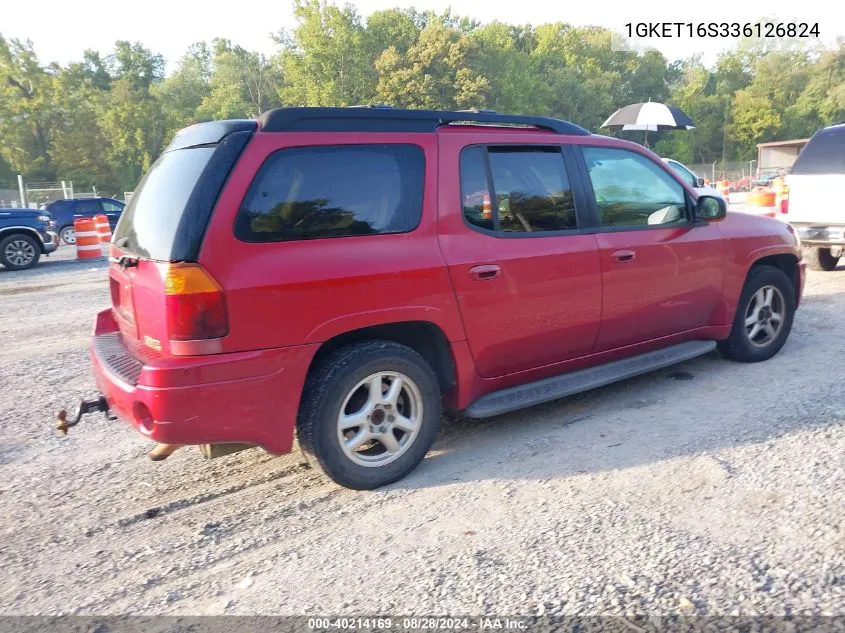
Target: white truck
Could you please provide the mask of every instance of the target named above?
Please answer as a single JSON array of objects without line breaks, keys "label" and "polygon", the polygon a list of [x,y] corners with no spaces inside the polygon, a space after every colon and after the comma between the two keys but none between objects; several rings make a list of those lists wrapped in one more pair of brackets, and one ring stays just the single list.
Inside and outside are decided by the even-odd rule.
[{"label": "white truck", "polygon": [[791,171],[784,180],[788,188],[788,201],[784,218],[795,229],[801,244],[803,257],[812,270],[833,271],[845,252],[845,204],[841,201],[845,190],[845,122],[818,130],[800,153]]}]

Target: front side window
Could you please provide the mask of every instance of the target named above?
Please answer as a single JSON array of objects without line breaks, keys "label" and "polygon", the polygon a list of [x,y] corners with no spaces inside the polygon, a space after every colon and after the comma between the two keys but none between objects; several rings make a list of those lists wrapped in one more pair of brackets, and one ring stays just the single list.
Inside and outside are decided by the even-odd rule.
[{"label": "front side window", "polygon": [[95,200],[79,200],[75,202],[75,213],[79,215],[88,216],[95,215],[102,212],[102,207],[99,201]]},{"label": "front side window", "polygon": [[425,162],[423,151],[419,146],[400,144],[372,144],[290,148],[277,151],[264,163],[250,186],[237,216],[235,232],[239,239],[250,242],[284,241],[410,232],[421,220]]},{"label": "front side window", "polygon": [[600,225],[608,227],[631,227],[686,223],[686,199],[683,187],[661,168],[650,160],[634,152],[616,148],[584,147],[583,152],[599,212]]},{"label": "front side window", "polygon": [[[565,169],[563,157],[559,147],[471,147],[464,150],[461,157],[461,174],[464,214],[470,224],[504,233],[534,233],[577,229],[577,223],[572,191]],[[485,159],[489,162],[489,169],[492,176],[492,189],[495,193],[495,204],[492,204]]]}]

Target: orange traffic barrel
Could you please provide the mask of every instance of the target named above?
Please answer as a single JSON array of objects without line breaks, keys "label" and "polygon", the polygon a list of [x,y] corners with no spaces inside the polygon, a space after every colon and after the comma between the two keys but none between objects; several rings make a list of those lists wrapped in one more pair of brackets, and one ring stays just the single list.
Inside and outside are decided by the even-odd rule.
[{"label": "orange traffic barrel", "polygon": [[76,240],[77,259],[94,259],[102,256],[101,247],[95,221],[90,218],[78,218],[74,220],[74,229]]},{"label": "orange traffic barrel", "polygon": [[717,186],[716,188],[719,194],[726,199],[729,197],[730,191],[729,181],[725,180],[721,180],[717,182]]},{"label": "orange traffic barrel", "polygon": [[753,190],[749,193],[746,199],[746,212],[771,217],[775,217],[778,208],[777,203],[777,195],[774,191],[763,188]]},{"label": "orange traffic barrel", "polygon": [[111,230],[107,215],[99,214],[93,217],[96,227],[100,243],[107,243],[111,241]]}]

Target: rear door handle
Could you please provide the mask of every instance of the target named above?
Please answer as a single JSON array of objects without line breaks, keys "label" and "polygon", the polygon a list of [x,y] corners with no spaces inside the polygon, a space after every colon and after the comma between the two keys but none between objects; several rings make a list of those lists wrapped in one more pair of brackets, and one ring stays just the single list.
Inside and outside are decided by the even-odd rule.
[{"label": "rear door handle", "polygon": [[469,273],[472,278],[476,280],[488,280],[493,279],[499,276],[501,272],[501,268],[497,265],[478,265],[469,269]]},{"label": "rear door handle", "polygon": [[625,263],[630,262],[634,260],[636,256],[636,252],[629,250],[620,250],[612,253],[611,255],[616,263]]}]

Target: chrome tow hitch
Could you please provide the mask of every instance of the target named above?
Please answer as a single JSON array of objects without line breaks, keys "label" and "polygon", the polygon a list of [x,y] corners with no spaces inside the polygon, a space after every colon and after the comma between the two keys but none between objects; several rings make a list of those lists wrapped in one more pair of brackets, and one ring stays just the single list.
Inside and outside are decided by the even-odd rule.
[{"label": "chrome tow hitch", "polygon": [[104,397],[100,396],[99,398],[92,400],[82,400],[77,407],[72,420],[68,422],[68,414],[67,410],[63,409],[58,412],[56,416],[57,421],[56,427],[60,434],[66,435],[69,428],[76,426],[80,421],[83,415],[94,412],[100,412],[104,413],[107,419],[112,420],[116,419],[109,411],[108,403]]}]

